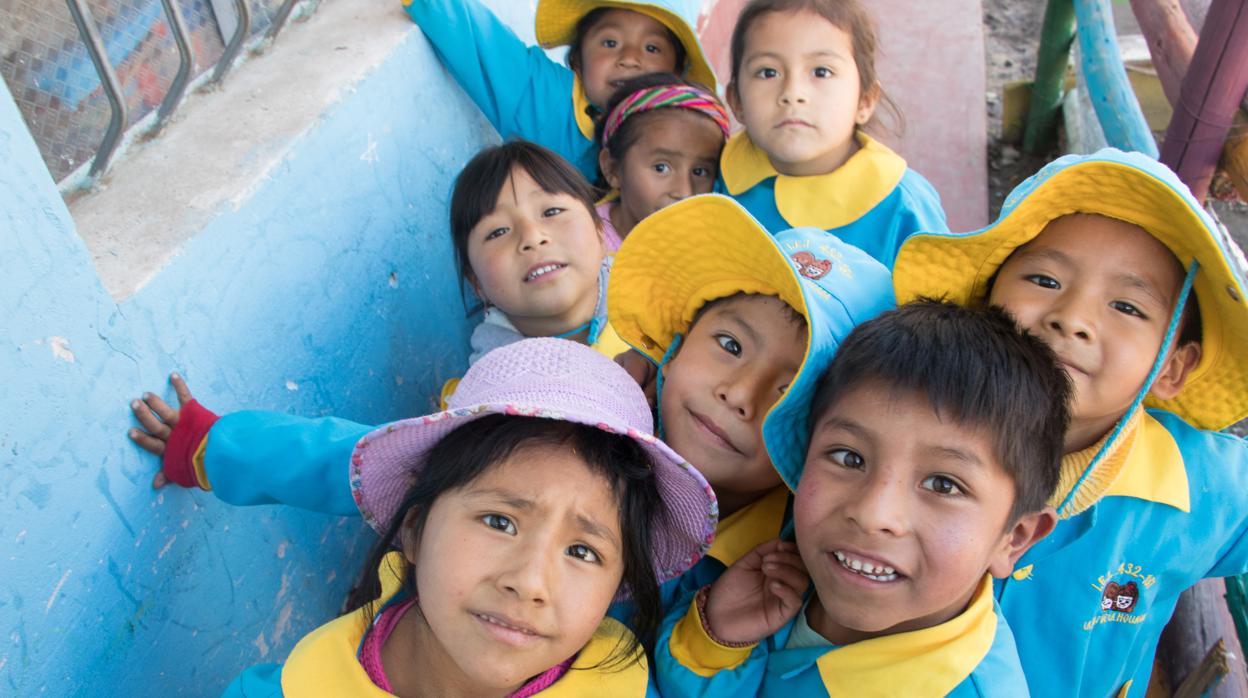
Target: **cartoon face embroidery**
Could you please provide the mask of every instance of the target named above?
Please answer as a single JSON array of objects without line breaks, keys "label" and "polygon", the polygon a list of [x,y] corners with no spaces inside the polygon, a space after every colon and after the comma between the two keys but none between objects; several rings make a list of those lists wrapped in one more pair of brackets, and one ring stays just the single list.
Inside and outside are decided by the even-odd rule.
[{"label": "cartoon face embroidery", "polygon": [[795,264],[798,273],[813,280],[818,280],[825,276],[831,269],[832,265],[831,261],[824,259],[818,259],[808,252],[801,251],[793,254],[791,258]]},{"label": "cartoon face embroidery", "polygon": [[1123,585],[1113,582],[1106,584],[1101,601],[1101,607],[1103,611],[1115,611],[1123,613],[1132,613],[1139,597],[1139,591],[1136,582],[1131,581]]}]

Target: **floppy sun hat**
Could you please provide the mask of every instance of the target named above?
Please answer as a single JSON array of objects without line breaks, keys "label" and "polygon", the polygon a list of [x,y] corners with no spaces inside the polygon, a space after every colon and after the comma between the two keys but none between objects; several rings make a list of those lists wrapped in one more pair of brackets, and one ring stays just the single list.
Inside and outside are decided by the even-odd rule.
[{"label": "floppy sun hat", "polygon": [[379,532],[392,519],[410,485],[427,464],[427,456],[439,440],[457,427],[492,413],[574,422],[635,439],[648,455],[654,467],[658,489],[666,508],[660,524],[654,526],[650,545],[653,564],[660,582],[675,578],[701,558],[711,543],[719,514],[713,492],[700,473],[652,434],[652,417],[644,393],[624,369],[591,348],[571,341],[551,338],[531,338],[493,350],[468,369],[444,412],[393,422],[366,435],[356,444],[350,464],[350,484],[356,502],[367,523]]},{"label": "floppy sun hat", "polygon": [[551,48],[570,44],[575,37],[575,28],[580,19],[593,10],[601,8],[630,10],[651,17],[671,30],[686,51],[688,65],[685,77],[706,87],[713,92],[717,89],[715,75],[703,52],[694,30],[701,4],[695,0],[656,0],[631,2],[627,0],[539,0],[535,16],[537,41],[543,48]]},{"label": "floppy sun hat", "polygon": [[926,233],[913,235],[902,245],[893,268],[897,299],[903,303],[921,296],[942,297],[960,304],[981,303],[987,296],[991,279],[1013,251],[1038,236],[1050,221],[1071,213],[1088,213],[1102,215],[1139,226],[1167,246],[1186,270],[1197,265],[1193,288],[1200,306],[1202,327],[1202,356],[1179,395],[1167,402],[1148,396],[1144,404],[1172,412],[1200,429],[1220,430],[1248,416],[1248,310],[1244,256],[1225,230],[1206,213],[1187,188],[1169,168],[1146,156],[1107,148],[1086,156],[1072,155],[1057,159],[1018,186],[1007,198],[997,222],[972,233]]},{"label": "floppy sun hat", "polygon": [[667,362],[698,311],[709,301],[741,293],[777,296],[807,320],[808,341],[802,364],[782,397],[765,418],[763,435],[772,463],[791,490],[797,487],[809,438],[807,419],[814,387],[840,343],[853,327],[895,306],[889,270],[861,250],[815,228],[795,228],[773,236],[737,201],[715,193],[691,197],[664,208],[640,221],[617,252],[608,288],[608,319],[624,341],[661,367]]}]

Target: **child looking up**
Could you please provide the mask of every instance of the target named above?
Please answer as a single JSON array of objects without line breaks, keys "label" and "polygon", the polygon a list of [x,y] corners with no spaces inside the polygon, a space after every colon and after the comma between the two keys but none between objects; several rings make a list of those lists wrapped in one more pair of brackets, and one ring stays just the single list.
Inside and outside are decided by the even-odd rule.
[{"label": "child looking up", "polygon": [[[950,304],[919,301],[862,324],[847,336],[825,374],[790,386],[795,393],[771,418],[778,431],[803,437],[767,442],[786,481],[797,485],[793,511],[800,557],[769,541],[733,565],[689,606],[668,616],[655,654],[662,695],[865,695],[982,696],[1027,695],[1012,636],[992,598],[991,577],[1008,577],[1018,556],[1052,529],[1056,517],[1046,502],[1055,487],[1067,415],[1068,384],[1051,351],[997,310],[970,310]],[[809,579],[814,581],[814,594],[804,598]]]},{"label": "child looking up", "polygon": [[[645,696],[648,682],[642,643],[649,644],[658,615],[658,583],[678,574],[701,556],[715,522],[715,502],[701,477],[652,434],[645,396],[622,368],[584,346],[556,339],[529,339],[495,351],[469,369],[447,412],[395,422],[362,437],[350,461],[351,491],[366,519],[380,534],[349,602],[350,613],[310,633],[296,645],[284,665],[251,667],[227,689],[226,695],[581,696],[592,690],[620,696]],[[631,595],[637,612],[630,631],[604,614],[620,595]]]},{"label": "child looking up", "polygon": [[721,195],[701,195],[665,207],[640,222],[618,251],[608,293],[611,322],[622,338],[647,360],[654,378],[661,436],[703,473],[717,494],[722,518],[714,545],[704,560],[677,584],[664,587],[665,607],[713,580],[723,569],[762,542],[777,537],[788,520],[789,493],[763,442],[779,407],[791,399],[791,386],[810,373],[811,357],[829,356],[853,327],[893,306],[890,276],[884,267],[861,251],[815,229],[794,229],[771,235],[735,201]]},{"label": "child looking up", "polygon": [[[715,90],[715,77],[702,51],[693,27],[701,4],[693,0],[539,0],[536,12],[536,38],[541,47],[528,47],[479,0],[402,0],[408,15],[421,27],[441,61],[504,139],[518,137],[538,142],[571,161],[589,181],[596,177],[598,158],[594,127],[612,93],[627,79],[651,72],[676,73]],[[569,45],[566,67],[550,59],[542,49]]]},{"label": "child looking up", "polygon": [[998,221],[978,233],[920,235],[909,239],[898,256],[895,281],[899,299],[941,294],[960,304],[998,304],[1054,349],[1074,385],[1072,412],[1055,504],[1060,518],[1053,534],[1024,555],[1015,574],[997,584],[997,597],[1015,634],[1032,694],[1074,696],[1145,695],[1160,633],[1171,616],[1180,593],[1203,578],[1240,574],[1248,570],[1248,446],[1239,438],[1213,432],[1248,416],[1248,315],[1242,257],[1171,170],[1142,155],[1106,149],[1092,155],[1061,157],[1021,184],[1008,197]]},{"label": "child looking up", "polygon": [[720,174],[724,187],[772,232],[794,227],[816,227],[862,249],[889,268],[903,239],[911,232],[948,230],[936,190],[898,155],[863,132],[885,97],[875,71],[876,32],[868,12],[855,0],[752,0],[740,15],[731,40],[731,78],[726,99],[745,130],[729,140],[721,159]]},{"label": "child looking up", "polygon": [[714,185],[720,154],[729,133],[727,110],[711,92],[669,74],[650,74],[626,81],[614,94],[607,106],[606,117],[597,124],[596,141],[600,144],[599,163],[605,184],[618,194],[618,200],[606,200],[598,206],[608,250],[613,253],[639,220],[663,207],[692,195],[709,193]]}]

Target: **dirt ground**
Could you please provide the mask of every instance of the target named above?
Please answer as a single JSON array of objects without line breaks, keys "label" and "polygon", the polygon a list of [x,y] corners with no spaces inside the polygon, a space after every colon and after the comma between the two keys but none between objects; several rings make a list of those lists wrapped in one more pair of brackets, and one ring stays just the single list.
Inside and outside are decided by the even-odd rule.
[{"label": "dirt ground", "polygon": [[[1060,153],[1057,149],[1039,156],[1023,154],[1019,145],[1002,142],[1002,114],[1004,86],[1011,81],[1031,79],[1034,75],[1045,4],[1042,0],[983,0],[987,86],[988,146],[989,214],[994,220],[1006,195],[1014,187]],[[1248,246],[1248,206],[1242,203],[1214,202],[1212,207],[1242,248]],[[1248,435],[1248,419],[1230,428],[1238,435]]]}]

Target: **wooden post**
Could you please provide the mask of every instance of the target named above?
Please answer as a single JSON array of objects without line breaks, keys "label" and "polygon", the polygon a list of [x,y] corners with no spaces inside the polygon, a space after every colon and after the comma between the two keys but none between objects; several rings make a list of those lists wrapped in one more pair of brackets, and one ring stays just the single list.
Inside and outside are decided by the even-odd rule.
[{"label": "wooden post", "polygon": [[1199,200],[1204,199],[1239,104],[1248,90],[1248,5],[1240,0],[1213,0],[1180,92],[1180,96],[1165,137],[1161,160],[1177,172]]},{"label": "wooden post", "polygon": [[1069,61],[1070,50],[1075,36],[1075,14],[1072,0],[1049,0],[1045,12],[1035,78],[1033,83],[1023,139],[1023,150],[1030,154],[1040,154],[1051,149],[1055,140],[1057,121],[1060,111],[1066,72]]}]

